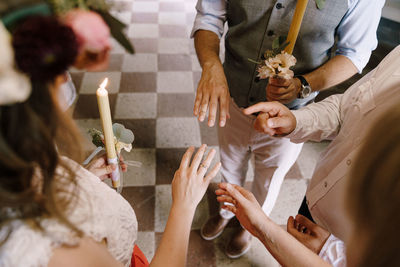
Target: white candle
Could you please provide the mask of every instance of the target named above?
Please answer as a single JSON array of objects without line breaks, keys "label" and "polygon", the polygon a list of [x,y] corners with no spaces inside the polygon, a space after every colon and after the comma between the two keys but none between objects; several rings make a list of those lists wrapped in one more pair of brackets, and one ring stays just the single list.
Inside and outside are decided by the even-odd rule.
[{"label": "white candle", "polygon": [[[112,123],[110,107],[109,101],[108,92],[105,88],[108,82],[108,78],[105,78],[96,92],[100,117],[102,124],[105,146],[109,165],[110,164],[114,164],[118,165],[117,155],[116,153],[114,139],[114,135],[112,127]],[[118,187],[120,183],[119,168],[117,168],[111,175],[113,187],[116,188]]]},{"label": "white candle", "polygon": [[298,0],[296,6],[295,12],[294,13],[289,31],[287,38],[287,42],[289,42],[288,46],[284,49],[287,53],[292,54],[298,35],[307,6],[308,2],[308,0]]}]

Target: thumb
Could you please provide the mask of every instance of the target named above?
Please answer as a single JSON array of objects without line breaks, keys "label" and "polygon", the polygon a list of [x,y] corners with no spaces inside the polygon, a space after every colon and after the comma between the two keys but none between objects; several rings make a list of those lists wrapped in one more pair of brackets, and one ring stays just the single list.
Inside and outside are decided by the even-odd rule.
[{"label": "thumb", "polygon": [[111,174],[115,169],[116,171],[117,166],[115,165],[106,165],[106,166],[99,168],[94,171],[95,174],[100,177],[106,175]]},{"label": "thumb", "polygon": [[287,128],[292,126],[291,120],[287,117],[274,117],[269,119],[268,118],[267,123],[268,127],[273,128],[271,129],[278,128]]}]

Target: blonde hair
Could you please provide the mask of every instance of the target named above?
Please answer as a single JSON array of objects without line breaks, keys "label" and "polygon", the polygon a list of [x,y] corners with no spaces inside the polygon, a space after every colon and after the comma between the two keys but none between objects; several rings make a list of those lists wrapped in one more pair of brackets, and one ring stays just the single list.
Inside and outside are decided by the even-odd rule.
[{"label": "blonde hair", "polygon": [[359,153],[351,173],[347,195],[347,200],[349,213],[354,223],[354,229],[362,229],[363,233],[367,234],[367,243],[360,246],[363,248],[361,259],[359,266],[400,266],[400,187],[400,102],[385,111],[373,125]]}]

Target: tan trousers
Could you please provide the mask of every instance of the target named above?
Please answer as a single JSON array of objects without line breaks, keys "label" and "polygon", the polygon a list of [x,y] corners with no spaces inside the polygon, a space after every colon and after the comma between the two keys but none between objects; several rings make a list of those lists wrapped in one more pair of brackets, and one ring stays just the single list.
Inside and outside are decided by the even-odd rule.
[{"label": "tan trousers", "polygon": [[[248,167],[248,162],[252,152],[254,155],[254,181],[251,189],[257,200],[266,214],[270,215],[278,196],[282,182],[287,173],[296,160],[301,151],[303,144],[296,144],[291,142],[286,138],[272,137],[266,134],[257,132],[253,127],[256,117],[253,115],[248,116],[243,114],[241,109],[231,99],[230,106],[230,113],[231,117],[227,122],[225,127],[219,128],[218,135],[219,139],[221,163],[222,163],[221,172],[223,181],[226,182],[243,186],[245,180]],[[234,214],[221,208],[220,215],[227,219],[234,217]]]}]

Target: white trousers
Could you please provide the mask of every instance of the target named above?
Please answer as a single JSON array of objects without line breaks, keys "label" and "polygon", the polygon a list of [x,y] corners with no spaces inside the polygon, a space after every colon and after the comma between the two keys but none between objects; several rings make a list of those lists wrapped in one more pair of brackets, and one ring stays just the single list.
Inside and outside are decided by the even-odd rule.
[{"label": "white trousers", "polygon": [[[252,152],[254,155],[254,179],[252,187],[252,192],[266,214],[270,215],[276,201],[284,178],[291,167],[295,162],[302,149],[303,144],[297,144],[290,142],[289,138],[273,137],[256,131],[253,126],[257,116],[252,115],[248,116],[243,114],[242,110],[231,99],[230,104],[230,113],[231,117],[227,122],[225,127],[219,128],[218,133],[220,149],[221,167],[222,181],[243,186],[245,181],[248,167],[248,162]],[[220,214],[223,218],[228,219],[234,217],[234,214],[226,210],[220,209]]]}]

